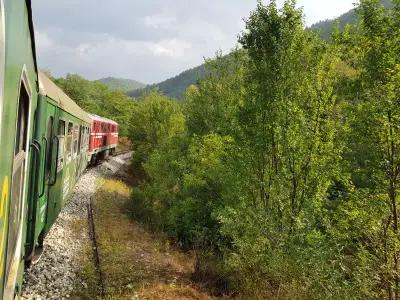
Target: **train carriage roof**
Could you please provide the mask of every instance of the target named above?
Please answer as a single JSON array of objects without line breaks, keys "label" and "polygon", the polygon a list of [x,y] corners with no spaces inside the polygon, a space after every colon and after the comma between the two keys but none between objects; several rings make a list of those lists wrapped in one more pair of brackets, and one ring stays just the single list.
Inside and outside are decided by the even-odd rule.
[{"label": "train carriage roof", "polygon": [[110,119],[106,118],[93,114],[89,114],[89,116],[92,120],[97,121],[98,121],[109,124],[118,125],[119,125],[118,123]]},{"label": "train carriage roof", "polygon": [[39,82],[40,92],[39,90],[40,95],[46,96],[50,98],[55,101],[60,108],[74,116],[88,123],[91,123],[91,119],[88,114],[82,109],[67,95],[52,81],[51,81],[45,73],[39,71]]},{"label": "train carriage roof", "polygon": [[31,44],[33,57],[35,70],[37,71],[38,69],[37,65],[36,50],[35,35],[33,22],[32,11],[32,7],[31,0],[26,0],[26,4],[28,15],[28,24],[31,37]]}]

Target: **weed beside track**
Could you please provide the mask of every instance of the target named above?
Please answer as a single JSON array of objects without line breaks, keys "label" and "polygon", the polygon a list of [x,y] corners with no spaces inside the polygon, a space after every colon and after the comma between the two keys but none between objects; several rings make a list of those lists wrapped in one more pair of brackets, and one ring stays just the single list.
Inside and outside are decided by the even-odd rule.
[{"label": "weed beside track", "polygon": [[166,300],[193,299],[214,299],[208,292],[192,282],[191,277],[193,273],[195,259],[191,254],[183,253],[171,246],[167,238],[159,234],[151,233],[141,225],[131,219],[128,207],[128,203],[131,189],[127,184],[120,180],[122,176],[118,175],[104,180],[101,186],[92,199],[93,219],[95,225],[99,259],[101,263],[102,281],[104,285],[104,294],[98,280],[98,268],[94,265],[91,254],[93,245],[89,243],[83,251],[82,256],[80,277],[81,282],[85,282],[84,286],[80,285],[75,289],[73,298],[78,299],[161,299]]}]

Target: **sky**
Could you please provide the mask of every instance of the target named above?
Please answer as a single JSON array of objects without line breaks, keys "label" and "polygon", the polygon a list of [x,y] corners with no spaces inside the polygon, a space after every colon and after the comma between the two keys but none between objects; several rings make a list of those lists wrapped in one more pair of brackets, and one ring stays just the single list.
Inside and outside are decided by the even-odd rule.
[{"label": "sky", "polygon": [[[33,7],[37,53],[40,68],[48,70],[55,76],[64,76],[69,73],[79,74],[88,79],[93,80],[109,76],[134,79],[147,84],[159,82],[176,75],[183,71],[203,63],[205,58],[213,57],[217,51],[228,52],[236,46],[238,34],[244,29],[244,20],[256,6],[256,0],[98,0],[34,0]],[[337,17],[353,8],[353,0],[299,0],[298,5],[304,9],[306,25],[310,25],[318,21]],[[277,0],[281,4],[284,0]]]}]

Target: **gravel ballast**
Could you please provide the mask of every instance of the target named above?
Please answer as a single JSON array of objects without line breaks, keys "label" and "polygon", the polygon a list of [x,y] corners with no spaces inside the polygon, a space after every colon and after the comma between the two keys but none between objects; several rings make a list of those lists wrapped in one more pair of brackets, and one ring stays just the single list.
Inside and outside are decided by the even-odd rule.
[{"label": "gravel ballast", "polygon": [[[75,187],[73,195],[58,217],[56,222],[45,239],[43,255],[38,263],[32,266],[25,272],[22,296],[22,299],[68,299],[73,289],[76,278],[76,274],[79,269],[79,257],[82,247],[87,244],[89,240],[87,224],[87,205],[99,185],[99,180],[105,176],[109,176],[117,172],[131,157],[131,153],[125,153],[108,159],[100,165],[89,169],[81,176]],[[73,225],[82,220],[82,227],[81,234],[77,237]]]}]

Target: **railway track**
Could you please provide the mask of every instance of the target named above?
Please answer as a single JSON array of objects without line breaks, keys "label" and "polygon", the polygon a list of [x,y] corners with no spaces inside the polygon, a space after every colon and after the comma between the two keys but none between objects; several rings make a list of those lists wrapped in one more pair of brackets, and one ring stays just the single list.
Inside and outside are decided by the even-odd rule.
[{"label": "railway track", "polygon": [[[100,288],[100,292],[101,296],[105,296],[105,284],[103,272],[101,266],[101,261],[98,244],[96,236],[96,228],[94,218],[93,201],[93,197],[90,197],[87,205],[88,219],[88,234],[91,241],[93,253],[93,263],[95,267],[98,280],[98,287]],[[132,156],[132,151],[128,150],[124,151],[120,151],[112,155],[111,159],[120,157],[125,161]],[[117,169],[112,170],[114,175],[123,165],[117,165]],[[104,164],[108,163],[107,160]]]},{"label": "railway track", "polygon": [[101,271],[101,263],[97,245],[95,225],[93,219],[93,210],[91,204],[91,199],[96,192],[99,185],[99,181],[116,173],[122,166],[126,164],[131,156],[131,152],[127,151],[108,158],[107,160],[95,167],[88,169],[78,182],[76,186],[72,197],[60,214],[59,217],[45,240],[43,256],[40,261],[26,270],[23,290],[22,299],[69,299],[73,291],[74,286],[86,286],[86,282],[80,282],[76,274],[80,270],[81,266],[80,256],[82,248],[86,245],[95,245],[93,251],[93,257],[95,265],[97,269],[99,281],[99,288],[104,292],[103,275]]},{"label": "railway track", "polygon": [[[96,270],[96,274],[98,279],[98,286],[100,289],[100,295],[103,296],[105,295],[105,284],[103,272],[101,266],[101,261],[98,244],[96,236],[96,228],[94,218],[93,201],[93,197],[90,197],[87,205],[88,219],[88,231],[89,237],[91,241],[93,253],[93,263]],[[129,150],[125,151],[120,151],[111,156],[113,157],[120,157],[125,160],[131,157],[132,151]],[[123,166],[119,164],[118,169],[112,171],[114,174]]]},{"label": "railway track", "polygon": [[98,243],[97,242],[96,235],[95,224],[93,216],[93,210],[92,199],[90,199],[87,206],[88,214],[88,221],[89,237],[92,243],[93,255],[93,262],[96,270],[98,281],[98,285],[100,289],[100,293],[103,297],[105,293],[105,288],[103,272],[102,272],[100,259]]}]

